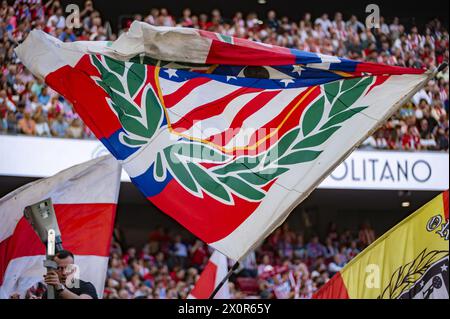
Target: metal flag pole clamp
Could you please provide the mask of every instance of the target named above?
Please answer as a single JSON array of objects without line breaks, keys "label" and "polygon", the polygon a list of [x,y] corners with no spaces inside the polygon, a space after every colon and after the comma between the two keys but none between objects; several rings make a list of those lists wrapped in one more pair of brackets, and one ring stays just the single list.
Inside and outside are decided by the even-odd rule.
[{"label": "metal flag pole clamp", "polygon": [[[44,200],[26,207],[24,210],[24,216],[46,247],[46,258],[43,263],[45,268],[47,269],[47,274],[51,271],[57,270],[58,266],[54,259],[55,254],[63,249],[61,235],[53,205],[50,197]],[[47,299],[55,299],[55,287],[51,285],[47,285]]]}]

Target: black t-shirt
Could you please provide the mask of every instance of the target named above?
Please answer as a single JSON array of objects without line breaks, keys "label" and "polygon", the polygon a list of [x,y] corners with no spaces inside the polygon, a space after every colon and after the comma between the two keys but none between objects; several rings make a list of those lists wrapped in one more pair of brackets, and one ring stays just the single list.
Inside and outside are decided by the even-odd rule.
[{"label": "black t-shirt", "polygon": [[[83,294],[91,296],[94,299],[98,299],[98,298],[95,287],[92,283],[81,280],[79,280],[79,288],[75,287],[71,288],[66,287],[64,288],[79,296]],[[43,299],[47,299],[47,291],[43,294]],[[56,297],[56,299],[59,299],[58,294],[59,293],[55,291]]]}]

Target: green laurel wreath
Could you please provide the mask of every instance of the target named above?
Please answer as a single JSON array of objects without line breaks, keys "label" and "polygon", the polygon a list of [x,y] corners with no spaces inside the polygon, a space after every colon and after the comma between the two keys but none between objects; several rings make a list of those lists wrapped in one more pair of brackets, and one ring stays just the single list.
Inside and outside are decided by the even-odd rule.
[{"label": "green laurel wreath", "polygon": [[[373,82],[373,76],[336,81],[325,84],[319,97],[306,111],[298,126],[283,135],[279,141],[268,150],[256,156],[242,155],[230,161],[231,156],[212,146],[191,140],[180,140],[158,152],[154,164],[154,178],[158,181],[164,181],[167,170],[186,189],[198,197],[203,197],[203,192],[228,205],[233,205],[233,194],[248,201],[261,201],[267,194],[263,187],[291,169],[293,165],[313,161],[323,152],[318,147],[325,143],[342,125],[346,121],[368,107],[352,107]],[[130,147],[141,147],[149,142],[160,128],[164,118],[164,111],[161,102],[149,84],[146,84],[146,65],[138,63],[118,61],[105,56],[101,60],[92,54],[92,62],[101,74],[101,78],[94,78],[97,84],[102,87],[109,96],[108,103],[117,115],[125,132],[121,136],[121,142]],[[134,99],[142,91],[141,105],[135,104]],[[202,163],[216,164],[207,169]]]}]

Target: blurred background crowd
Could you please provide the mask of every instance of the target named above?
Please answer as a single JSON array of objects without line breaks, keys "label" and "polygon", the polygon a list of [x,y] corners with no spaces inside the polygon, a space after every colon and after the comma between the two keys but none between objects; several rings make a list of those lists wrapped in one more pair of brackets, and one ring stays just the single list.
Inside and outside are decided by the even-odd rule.
[{"label": "blurred background crowd", "polygon": [[[339,230],[335,223],[330,223],[325,238],[321,238],[309,229],[304,233],[292,231],[288,223],[284,224],[265,240],[261,246],[247,256],[230,278],[228,285],[231,299],[277,299],[308,299],[337,272],[361,251],[375,240],[376,234],[369,224],[362,225],[359,231]],[[111,247],[106,283],[103,297],[107,299],[132,299],[136,298],[157,299],[185,299],[195,284],[207,262],[212,251],[207,245],[197,239],[185,239],[176,232],[167,231],[164,227],[159,227],[149,234],[147,244],[140,250],[127,245],[119,229],[115,228],[115,234]],[[234,264],[230,261],[229,267]]]},{"label": "blurred background crowd", "polygon": [[[369,29],[354,15],[347,17],[338,12],[314,17],[308,12],[295,21],[283,16],[278,17],[276,11],[270,9],[265,16],[259,16],[255,13],[236,12],[234,16],[223,17],[218,9],[208,13],[194,13],[188,8],[184,9],[181,16],[175,17],[165,8],[153,8],[148,13],[138,14],[124,23],[118,34],[113,33],[109,22],[104,20],[92,1],[86,1],[80,12],[82,28],[74,29],[66,26],[65,13],[60,1],[24,0],[8,1],[4,0],[0,7],[0,133],[75,138],[95,138],[64,98],[46,86],[42,80],[34,77],[19,61],[13,50],[17,44],[25,39],[30,30],[38,28],[64,41],[91,40],[114,40],[125,31],[133,19],[160,26],[182,26],[218,32],[228,35],[308,51],[392,65],[431,69],[448,60],[449,52],[449,28],[436,19],[423,26],[414,26],[407,28],[395,17],[380,19],[380,29]],[[365,141],[361,147],[369,149],[419,150],[448,151],[449,135],[448,98],[449,90],[448,69],[430,82],[407,103],[372,136]]]}]

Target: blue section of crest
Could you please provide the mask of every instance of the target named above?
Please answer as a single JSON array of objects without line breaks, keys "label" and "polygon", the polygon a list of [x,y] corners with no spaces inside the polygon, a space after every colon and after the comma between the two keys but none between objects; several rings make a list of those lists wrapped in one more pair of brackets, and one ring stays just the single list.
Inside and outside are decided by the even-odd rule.
[{"label": "blue section of crest", "polygon": [[237,77],[237,75],[231,76],[222,74],[232,74],[239,71],[239,68],[222,66],[213,74],[204,74],[182,70],[161,68],[159,74],[160,77],[173,82],[183,82],[195,78],[209,78],[215,81],[237,86],[240,87],[245,87],[265,89],[286,89],[307,87],[324,84],[343,77],[330,71],[303,67],[304,69],[302,75],[298,77],[298,73],[293,72],[293,66],[278,66],[273,68],[294,78],[290,79],[274,79],[247,77]]},{"label": "blue section of crest", "polygon": [[331,63],[330,66],[330,70],[340,71],[345,72],[355,72],[356,68],[359,63],[359,62],[352,60],[343,58],[339,58],[339,61],[340,59],[341,63]]},{"label": "blue section of crest", "polygon": [[166,186],[173,178],[169,171],[165,170],[167,175],[165,180],[161,182],[155,180],[153,172],[154,172],[154,162],[147,170],[146,172],[139,176],[131,179],[131,180],[139,189],[146,197],[151,197],[161,193]]},{"label": "blue section of crest", "polygon": [[119,141],[119,134],[125,131],[121,128],[114,133],[109,137],[100,139],[100,140],[105,146],[113,155],[116,159],[120,160],[124,160],[137,151],[141,147],[129,147],[123,144]]}]

